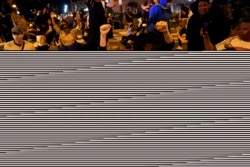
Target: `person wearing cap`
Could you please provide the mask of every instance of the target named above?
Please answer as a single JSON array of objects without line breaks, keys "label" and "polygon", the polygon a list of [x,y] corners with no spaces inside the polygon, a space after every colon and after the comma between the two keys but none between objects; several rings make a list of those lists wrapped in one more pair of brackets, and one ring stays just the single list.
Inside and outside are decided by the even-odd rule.
[{"label": "person wearing cap", "polygon": [[29,42],[23,39],[24,37],[24,32],[21,27],[16,26],[11,29],[13,40],[8,42],[4,45],[4,50],[9,51],[7,50],[16,51],[31,50],[31,51],[36,49],[35,48],[32,43]]},{"label": "person wearing cap", "polygon": [[59,36],[59,50],[69,51],[69,50],[74,43],[76,42],[75,39],[75,34],[73,30],[71,28],[70,30],[69,23],[65,20],[63,20],[60,26],[58,25],[57,24],[54,18],[55,14],[56,13],[52,12],[49,14],[51,15],[51,19],[53,27],[56,32]]}]

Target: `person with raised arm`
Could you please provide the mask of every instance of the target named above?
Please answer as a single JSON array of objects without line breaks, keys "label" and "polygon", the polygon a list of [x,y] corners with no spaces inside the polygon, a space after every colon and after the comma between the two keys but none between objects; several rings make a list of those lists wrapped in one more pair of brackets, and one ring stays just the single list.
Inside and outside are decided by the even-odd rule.
[{"label": "person with raised arm", "polygon": [[222,41],[215,45],[213,45],[211,41],[207,31],[203,28],[201,28],[200,33],[200,34],[203,38],[205,47],[205,50],[248,50],[249,52],[250,48],[250,18],[242,18],[241,20],[240,18],[240,23],[237,35],[230,37]]},{"label": "person with raised arm", "polygon": [[25,40],[24,39],[24,32],[22,28],[17,26],[16,26],[11,29],[13,40],[9,41],[10,42],[5,43],[4,48],[5,51],[34,51],[35,49],[35,48],[32,43]]},{"label": "person with raised arm", "polygon": [[89,24],[88,22],[89,27],[89,31],[87,39],[87,44],[89,49],[94,51],[98,50],[100,39],[100,26],[107,23],[107,18],[105,15],[105,11],[106,7],[113,8],[115,5],[115,0],[110,0],[107,2],[106,0],[106,2],[102,0],[83,0],[85,4],[86,3],[87,4],[89,12]]}]

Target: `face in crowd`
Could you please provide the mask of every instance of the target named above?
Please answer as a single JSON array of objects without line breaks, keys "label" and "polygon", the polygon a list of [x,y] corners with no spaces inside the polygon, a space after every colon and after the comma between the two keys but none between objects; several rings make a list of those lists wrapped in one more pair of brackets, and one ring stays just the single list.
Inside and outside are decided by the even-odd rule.
[{"label": "face in crowd", "polygon": [[61,24],[61,29],[65,30],[66,29],[68,28],[68,22],[64,20],[63,20]]},{"label": "face in crowd", "polygon": [[18,32],[12,32],[12,36],[15,42],[15,43],[20,44],[22,44],[24,36],[24,33]]},{"label": "face in crowd", "polygon": [[250,42],[250,22],[242,22],[239,26],[238,32],[239,38],[245,41]]},{"label": "face in crowd", "polygon": [[198,2],[198,12],[200,15],[204,15],[208,13],[209,9],[209,2],[204,0],[205,1],[200,0],[202,1]]}]

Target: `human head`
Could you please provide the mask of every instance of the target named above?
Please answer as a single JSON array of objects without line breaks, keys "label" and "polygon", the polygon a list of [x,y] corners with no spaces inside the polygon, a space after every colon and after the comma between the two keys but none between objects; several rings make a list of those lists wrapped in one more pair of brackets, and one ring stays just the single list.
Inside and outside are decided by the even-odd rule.
[{"label": "human head", "polygon": [[83,13],[81,12],[77,12],[75,17],[77,21],[78,20],[82,20],[83,16]]},{"label": "human head", "polygon": [[189,10],[187,7],[183,6],[181,8],[181,13],[184,15],[188,14]]},{"label": "human head", "polygon": [[159,4],[162,6],[167,6],[167,4],[168,0],[159,0]]},{"label": "human head", "polygon": [[212,3],[215,4],[224,5],[228,4],[228,0],[213,0]]},{"label": "human head", "polygon": [[63,30],[67,29],[69,24],[68,21],[64,20],[62,20],[61,25],[61,29]]},{"label": "human head", "polygon": [[191,2],[190,9],[194,15],[200,14],[198,12],[198,2],[196,1],[192,3]]},{"label": "human head", "polygon": [[15,43],[20,44],[22,44],[23,43],[24,33],[23,29],[17,26],[16,26],[11,29],[12,35],[13,38]]},{"label": "human head", "polygon": [[240,21],[240,23],[238,31],[239,38],[244,41],[250,42],[250,18],[241,18]]},{"label": "human head", "polygon": [[159,4],[159,0],[152,0],[152,4]]},{"label": "human head", "polygon": [[197,0],[197,4],[198,10],[199,15],[204,15],[208,13],[209,11],[209,7],[210,3],[209,5],[209,0]]},{"label": "human head", "polygon": [[162,43],[154,34],[150,33],[143,33],[139,35],[134,42],[133,47],[135,51],[149,51],[149,50],[153,51],[157,51],[162,45]]}]

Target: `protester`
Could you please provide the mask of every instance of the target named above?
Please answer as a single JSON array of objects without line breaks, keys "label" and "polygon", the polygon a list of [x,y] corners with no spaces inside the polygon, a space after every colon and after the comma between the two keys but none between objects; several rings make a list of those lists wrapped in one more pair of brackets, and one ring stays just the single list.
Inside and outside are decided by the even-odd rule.
[{"label": "protester", "polygon": [[24,30],[23,32],[22,28],[18,27],[14,27],[11,29],[12,35],[12,36],[14,40],[11,41],[6,43],[4,46],[4,50],[20,51],[27,50],[35,50],[35,48],[32,43],[29,42],[23,39],[24,37]]},{"label": "protester", "polygon": [[230,22],[232,17],[231,9],[230,8],[227,0],[213,0],[213,1],[209,10],[209,14],[208,12],[209,18],[209,24],[207,28],[208,34],[209,32],[210,39],[213,44],[216,44],[221,41],[225,39],[229,36],[231,28]]},{"label": "protester", "polygon": [[179,19],[180,27],[181,28],[178,33],[178,44],[179,44],[177,48],[175,49],[179,50],[183,50],[182,43],[181,39],[183,34],[186,34],[187,30],[187,24],[189,12],[189,10],[186,6],[182,5],[184,6],[181,6],[181,11],[179,15]]},{"label": "protester", "polygon": [[170,11],[168,6],[167,5],[167,0],[160,0],[159,4],[154,4],[150,9],[149,14],[149,18],[148,25],[149,31],[157,34],[162,34],[158,32],[155,28],[156,23],[159,21],[165,21],[169,23],[170,17]]},{"label": "protester", "polygon": [[107,3],[100,0],[85,0],[83,1],[87,4],[89,11],[89,30],[88,34],[87,43],[89,49],[94,51],[98,50],[99,46],[100,38],[100,26],[107,23],[107,18],[105,15],[105,8],[107,7],[111,8],[115,6],[115,1],[113,0],[111,0]]},{"label": "protester", "polygon": [[242,18],[240,21],[240,23],[238,33],[236,36],[230,37],[223,41],[215,45],[213,45],[207,32],[202,28],[200,32],[200,33],[204,40],[205,48],[207,50],[250,50],[250,19],[249,17],[247,18]]},{"label": "protester", "polygon": [[188,50],[191,51],[200,51],[205,49],[203,39],[200,35],[200,29],[205,26],[206,29],[209,23],[209,19],[208,15],[209,9],[210,3],[209,5],[209,0],[198,0],[194,2],[191,7],[193,14],[189,20],[188,22],[187,29],[186,37],[188,41]]},{"label": "protester", "polygon": [[174,46],[174,41],[172,36],[169,31],[168,25],[166,21],[158,21],[156,24],[155,28],[161,35],[150,32],[148,33],[144,33],[140,34],[134,42],[134,50],[137,51],[147,51],[145,50],[152,51],[171,51]]}]

